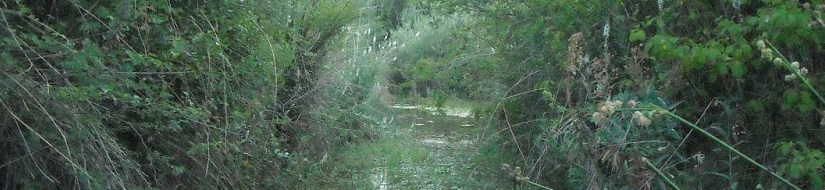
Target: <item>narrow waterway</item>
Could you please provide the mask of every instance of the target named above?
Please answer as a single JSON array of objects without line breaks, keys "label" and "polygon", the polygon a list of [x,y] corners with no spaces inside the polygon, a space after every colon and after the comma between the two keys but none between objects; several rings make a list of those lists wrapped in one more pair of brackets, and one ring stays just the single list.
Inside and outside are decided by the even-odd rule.
[{"label": "narrow waterway", "polygon": [[341,167],[350,167],[346,175],[339,176],[338,188],[377,189],[511,189],[513,184],[509,182],[507,178],[490,167],[494,164],[480,164],[481,159],[486,159],[479,152],[479,139],[480,129],[473,122],[471,110],[467,109],[452,108],[438,109],[431,107],[407,105],[390,105],[394,115],[381,119],[381,131],[377,140],[353,147],[340,159]]}]

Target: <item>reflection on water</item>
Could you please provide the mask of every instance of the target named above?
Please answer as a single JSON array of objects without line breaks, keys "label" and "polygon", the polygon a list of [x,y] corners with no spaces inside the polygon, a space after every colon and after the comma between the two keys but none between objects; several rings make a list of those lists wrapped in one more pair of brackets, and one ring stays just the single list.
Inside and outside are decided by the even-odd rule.
[{"label": "reflection on water", "polygon": [[[459,117],[466,118],[470,117],[472,114],[472,110],[468,109],[456,108],[442,108],[442,109],[447,116]],[[412,105],[396,104],[389,107],[399,109],[416,109],[429,111],[431,115],[438,115],[439,113],[438,109],[435,107],[430,106]]]},{"label": "reflection on water", "polygon": [[389,183],[388,178],[386,171],[386,168],[375,168],[371,174],[370,178],[373,185],[376,189],[381,190],[385,190],[389,189],[388,187]]},{"label": "reflection on water", "polygon": [[[387,164],[383,157],[373,161],[380,162],[378,167],[370,169],[367,175],[372,188],[381,190],[390,189],[461,189],[458,184],[463,183],[474,168],[470,166],[470,155],[476,151],[476,141],[468,130],[471,130],[473,125],[469,121],[472,116],[472,110],[459,108],[445,108],[439,109],[429,106],[396,104],[390,107],[399,110],[409,110],[414,112],[401,111],[403,114],[381,119],[381,124],[386,126],[385,131],[389,134],[388,138],[407,139],[404,143],[412,149],[424,150],[423,156],[414,157],[406,156],[401,159],[400,165]],[[387,128],[393,126],[403,126],[398,128]]]}]

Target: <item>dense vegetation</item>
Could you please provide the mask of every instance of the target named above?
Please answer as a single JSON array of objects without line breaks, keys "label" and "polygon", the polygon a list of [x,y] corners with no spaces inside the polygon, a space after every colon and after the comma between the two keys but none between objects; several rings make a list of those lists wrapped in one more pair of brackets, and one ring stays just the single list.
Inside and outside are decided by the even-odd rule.
[{"label": "dense vegetation", "polygon": [[348,147],[378,138],[375,131],[387,96],[383,89],[404,100],[429,102],[440,108],[452,101],[473,102],[476,121],[485,128],[479,135],[487,154],[512,154],[518,156],[495,165],[481,164],[477,167],[500,168],[502,178],[512,177],[515,186],[528,188],[583,189],[663,189],[673,187],[708,189],[825,189],[825,97],[825,14],[824,0],[736,0],[714,1],[664,0],[555,1],[541,0],[507,1],[452,0],[328,0],[294,1],[264,0],[176,1],[14,1],[0,3],[0,182],[3,189],[236,188],[315,189],[344,170],[328,160],[344,151],[372,152]]},{"label": "dense vegetation", "polygon": [[365,107],[376,69],[364,64],[327,64],[328,59],[344,60],[351,59],[329,50],[342,46],[363,47],[367,44],[347,42],[339,36],[359,19],[367,23],[374,13],[357,11],[371,2],[330,0],[312,1],[5,1],[1,3],[0,52],[0,104],[1,141],[0,167],[1,189],[51,189],[56,188],[113,189],[142,187],[171,188],[274,188],[295,187],[315,166],[308,159],[315,163],[331,150],[370,135],[364,129],[371,120],[358,115]]},{"label": "dense vegetation", "polygon": [[[400,73],[396,83],[400,93],[423,96],[421,89],[440,90],[429,94],[445,93],[489,103],[486,110],[498,118],[492,125],[504,144],[524,158],[510,163],[525,168],[523,180],[565,189],[638,188],[664,188],[669,183],[684,187],[718,189],[790,188],[783,180],[805,189],[825,188],[822,150],[825,145],[822,90],[825,90],[823,63],[825,32],[822,13],[825,9],[823,1],[730,0],[726,1],[556,1],[528,0],[524,1],[424,1],[419,8],[424,12],[447,15],[438,18],[459,18],[461,24],[451,25],[446,21],[435,25],[450,28],[448,34],[434,32],[430,35],[454,35],[442,38],[449,43],[420,40],[428,49],[411,48],[405,55],[417,55],[413,58],[394,62]],[[491,97],[466,97],[481,89]]]}]

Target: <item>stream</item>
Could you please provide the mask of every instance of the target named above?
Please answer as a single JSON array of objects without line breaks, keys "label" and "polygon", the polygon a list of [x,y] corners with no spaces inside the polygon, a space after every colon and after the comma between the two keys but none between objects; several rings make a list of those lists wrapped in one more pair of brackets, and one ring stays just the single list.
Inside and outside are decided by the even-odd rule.
[{"label": "stream", "polygon": [[499,186],[508,180],[498,173],[479,163],[476,159],[483,158],[479,152],[478,138],[481,130],[473,123],[472,111],[468,109],[446,108],[439,110],[433,107],[406,105],[389,105],[394,114],[380,120],[381,131],[377,140],[357,145],[347,152],[341,161],[341,166],[349,169],[347,176],[341,176],[336,188],[349,189],[376,189],[381,190],[394,189],[509,189],[513,186]]}]

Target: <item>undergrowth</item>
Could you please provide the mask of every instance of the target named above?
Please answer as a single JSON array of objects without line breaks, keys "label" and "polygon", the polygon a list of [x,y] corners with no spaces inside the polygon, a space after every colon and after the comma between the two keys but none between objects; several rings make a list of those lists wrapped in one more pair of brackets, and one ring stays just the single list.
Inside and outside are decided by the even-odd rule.
[{"label": "undergrowth", "polygon": [[[297,187],[324,167],[322,163],[330,151],[348,144],[368,139],[375,133],[369,128],[376,122],[370,117],[376,97],[372,92],[377,69],[361,58],[341,55],[366,49],[368,43],[349,43],[350,38],[342,38],[354,22],[365,15],[361,8],[371,6],[369,1],[327,0],[309,2],[299,1],[131,1],[106,2],[86,1],[31,1],[15,0],[0,3],[0,110],[1,135],[0,176],[2,189],[108,189],[175,188],[198,189],[279,189]],[[344,46],[359,47],[340,53]]]},{"label": "undergrowth", "polygon": [[[0,2],[0,127],[0,187],[7,189],[261,189],[358,188],[375,184],[345,184],[336,178],[369,178],[367,173],[346,172],[353,168],[396,168],[406,164],[435,164],[425,148],[396,149],[413,137],[378,138],[398,128],[386,122],[398,114],[385,106],[403,101],[433,105],[444,115],[444,107],[472,107],[478,146],[471,171],[498,177],[497,184],[515,184],[520,188],[557,189],[659,189],[671,188],[728,189],[822,189],[825,185],[824,133],[823,64],[825,57],[825,3],[821,0],[797,1],[765,0],[684,1],[563,1],[530,0],[522,1],[352,0],[288,1],[263,0],[179,1],[124,1],[120,2],[12,0]],[[409,173],[398,171],[386,180],[400,182],[407,178],[433,181],[445,175],[435,170]],[[501,186],[470,183],[466,186],[484,188]],[[457,184],[469,182],[448,178]],[[406,184],[411,188],[428,184]],[[380,155],[376,161],[367,155]]]},{"label": "undergrowth", "polygon": [[[729,0],[725,1],[536,1],[511,2],[499,1],[424,1],[418,4],[425,22],[437,24],[419,26],[414,33],[422,35],[458,35],[446,43],[410,40],[425,47],[398,51],[408,59],[396,62],[395,93],[426,97],[451,96],[480,101],[476,113],[487,117],[485,137],[503,139],[498,142],[520,156],[505,165],[512,178],[535,188],[580,189],[627,188],[636,189],[694,188],[757,189],[817,189],[822,188],[823,161],[821,152],[823,147],[821,96],[823,37],[822,13],[825,9],[822,1]],[[473,68],[485,74],[473,79],[468,72],[452,71],[453,67]],[[467,65],[457,63],[456,58],[480,56],[484,59]],[[467,96],[484,87],[491,87],[482,98]],[[648,111],[637,106],[656,105],[657,109]]]}]

